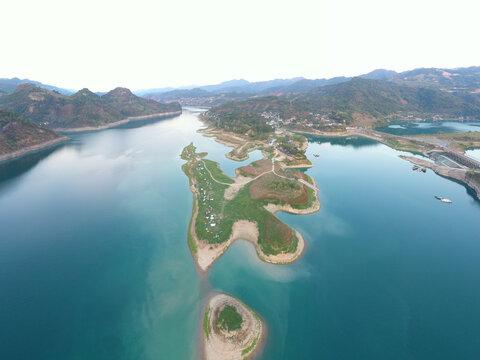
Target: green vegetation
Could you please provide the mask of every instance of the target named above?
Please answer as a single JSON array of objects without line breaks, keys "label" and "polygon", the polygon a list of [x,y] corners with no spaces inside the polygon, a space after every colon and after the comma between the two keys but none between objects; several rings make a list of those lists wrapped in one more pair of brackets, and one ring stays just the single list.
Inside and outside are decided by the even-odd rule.
[{"label": "green vegetation", "polygon": [[308,140],[304,136],[296,134],[294,135],[279,136],[276,138],[277,148],[278,148],[285,153],[291,156],[301,158],[305,158],[305,150],[301,146]]},{"label": "green vegetation", "polygon": [[[195,179],[195,185],[197,192],[198,215],[194,225],[198,238],[211,244],[222,243],[228,240],[232,232],[233,224],[239,220],[247,220],[257,223],[259,234],[258,244],[265,255],[272,255],[283,253],[294,253],[297,247],[298,240],[294,231],[275,216],[264,208],[264,205],[273,202],[268,200],[253,200],[250,194],[251,183],[244,186],[232,200],[225,200],[224,193],[228,186],[217,182],[205,168],[203,161],[195,158],[187,163],[183,170],[191,179]],[[224,180],[225,175],[220,170],[217,163],[205,161],[206,165],[216,169],[215,177],[219,177]],[[218,176],[221,172],[222,176]]]},{"label": "green vegetation", "polygon": [[229,184],[234,183],[234,180],[225,174],[223,172],[219,167],[219,164],[213,161],[205,159],[204,162],[206,167],[210,172],[213,176],[213,178],[219,182],[227,183]]},{"label": "green vegetation", "polygon": [[442,133],[430,135],[424,135],[423,137],[437,138],[445,141],[449,142],[449,147],[450,147],[462,152],[466,151],[467,149],[480,147],[480,132],[474,131],[468,131],[470,132],[456,133]]},{"label": "green vegetation", "polygon": [[182,151],[181,155],[181,159],[186,160],[188,161],[194,157],[196,153],[196,147],[192,144],[194,143],[190,143],[190,145],[186,146]]},{"label": "green vegetation", "polygon": [[264,133],[268,133],[273,131],[272,127],[266,123],[266,119],[257,112],[243,107],[241,102],[230,102],[218,106],[203,115],[203,119],[215,126],[232,132],[243,134],[248,134],[255,138],[261,139],[265,137]]},{"label": "green vegetation", "polygon": [[22,84],[11,94],[0,96],[0,107],[13,111],[28,119],[52,128],[71,128],[89,126],[99,126],[124,119],[130,116],[137,116],[176,111],[182,110],[178,103],[171,104],[163,104],[135,96],[128,89],[120,88],[115,89],[103,96],[99,96],[85,88],[70,96],[63,95],[57,92],[44,89],[31,84]]},{"label": "green vegetation", "polygon": [[293,181],[276,180],[266,184],[268,183],[263,184],[267,187],[272,190],[281,191],[283,190],[300,189],[300,185],[298,183]]},{"label": "green vegetation", "polygon": [[[194,257],[196,256],[198,250],[192,235],[191,231],[193,220],[193,216],[192,216],[189,223],[188,232],[188,244],[191,251]],[[183,172],[186,174],[189,180],[189,185],[191,186],[192,185],[192,181],[190,177],[188,175],[188,164],[183,164],[182,167]],[[196,211],[197,207],[197,200],[195,197],[193,203],[192,213],[193,215]]]},{"label": "green vegetation", "polygon": [[258,339],[258,338],[259,337],[255,338],[253,342],[246,348],[243,350],[242,351],[242,355],[246,355],[247,354],[252,350],[253,350],[257,343]]},{"label": "green vegetation", "polygon": [[413,140],[408,140],[408,141],[400,139],[394,136],[387,136],[385,139],[385,144],[394,149],[404,151],[408,151],[414,153],[418,153],[420,154],[426,151],[433,149],[435,147],[432,145],[421,141]]},{"label": "green vegetation", "polygon": [[240,315],[235,307],[230,305],[226,305],[218,314],[215,322],[216,328],[228,331],[234,331],[240,329],[243,322],[242,316]]},{"label": "green vegetation", "polygon": [[36,145],[59,138],[61,135],[53,131],[40,126],[30,121],[25,119],[14,113],[0,109],[0,155],[20,150],[27,147]]},{"label": "green vegetation", "polygon": [[207,339],[209,338],[210,332],[211,331],[209,319],[210,307],[208,307],[204,314],[203,325],[204,331]]},{"label": "green vegetation", "polygon": [[294,128],[308,122],[312,128],[327,131],[336,131],[344,129],[344,125],[379,125],[385,118],[407,113],[425,117],[431,117],[438,114],[452,118],[468,117],[473,118],[480,116],[480,96],[451,93],[433,87],[408,86],[377,80],[358,78],[354,78],[348,81],[337,84],[317,87],[307,92],[298,94],[288,94],[284,96],[267,96],[251,98],[246,100],[227,103],[211,108],[205,116],[206,119],[221,128],[247,134],[251,129],[253,133],[264,133],[269,131],[266,118],[261,115],[266,112],[276,113],[282,120],[288,120],[288,127]]}]

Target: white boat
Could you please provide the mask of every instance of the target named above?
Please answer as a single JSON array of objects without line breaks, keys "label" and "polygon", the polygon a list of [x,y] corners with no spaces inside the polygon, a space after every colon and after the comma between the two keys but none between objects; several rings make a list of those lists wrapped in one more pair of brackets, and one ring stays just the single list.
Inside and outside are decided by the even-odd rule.
[{"label": "white boat", "polygon": [[436,196],[434,197],[442,202],[447,203],[451,203],[453,202],[449,199],[439,196]]}]

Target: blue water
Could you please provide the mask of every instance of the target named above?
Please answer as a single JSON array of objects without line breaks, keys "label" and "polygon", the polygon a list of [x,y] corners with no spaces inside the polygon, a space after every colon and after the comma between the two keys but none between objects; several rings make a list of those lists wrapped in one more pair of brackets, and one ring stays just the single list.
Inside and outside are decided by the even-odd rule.
[{"label": "blue water", "polygon": [[[203,301],[212,289],[234,293],[263,316],[269,329],[261,359],[480,359],[480,329],[480,228],[480,204],[464,186],[431,173],[412,172],[410,164],[398,158],[399,152],[366,140],[312,140],[307,153],[315,166],[307,171],[320,187],[321,212],[308,216],[278,215],[301,232],[308,243],[304,257],[288,267],[271,265],[258,261],[250,244],[239,241],[214,265],[208,277],[198,277],[185,240],[193,200],[178,155],[183,147],[193,140],[200,151],[209,151],[209,158],[220,160],[223,167],[232,169],[239,164],[222,157],[230,149],[195,132],[201,126],[194,113],[187,112],[176,118],[142,126],[75,135],[69,144],[0,166],[0,353],[4,359],[197,359],[197,341]],[[432,197],[439,194],[453,200],[449,206]]]},{"label": "blue water", "polygon": [[399,122],[394,122],[387,126],[378,128],[375,130],[386,132],[391,134],[400,135],[430,134],[434,134],[442,132],[448,133],[475,131],[480,131],[480,122],[478,121],[461,122],[455,121],[438,121],[432,122],[428,121],[424,122],[419,122],[401,121]]}]

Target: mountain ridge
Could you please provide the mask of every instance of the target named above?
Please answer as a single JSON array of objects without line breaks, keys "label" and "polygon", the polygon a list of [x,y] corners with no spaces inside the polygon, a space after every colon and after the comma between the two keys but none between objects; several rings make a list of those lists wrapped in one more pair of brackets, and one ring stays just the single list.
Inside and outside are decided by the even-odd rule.
[{"label": "mountain ridge", "polygon": [[117,88],[102,96],[96,94],[85,88],[68,97],[57,92],[38,87],[33,84],[20,84],[14,92],[0,97],[0,107],[14,112],[28,119],[51,128],[69,128],[96,127],[123,120],[129,117],[141,116],[182,111],[179,103],[162,104],[155,101],[138,97],[132,94],[127,88]]}]

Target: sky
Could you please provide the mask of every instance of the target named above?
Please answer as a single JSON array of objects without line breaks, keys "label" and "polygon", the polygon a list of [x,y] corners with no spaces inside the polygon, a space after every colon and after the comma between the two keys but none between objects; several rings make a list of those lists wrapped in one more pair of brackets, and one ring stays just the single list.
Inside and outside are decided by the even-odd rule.
[{"label": "sky", "polygon": [[26,78],[70,89],[88,88],[94,91],[105,91],[121,85],[134,90],[172,86],[201,85],[242,78],[252,81],[297,77],[316,78],[359,75],[380,68],[402,71],[420,67],[445,67],[449,68],[480,65],[480,49],[478,45],[480,2],[473,0],[404,0],[400,1],[378,0],[244,0],[240,1],[222,0],[137,0],[133,1],[87,0],[14,0],[1,3],[2,19],[0,23],[0,77]]}]

